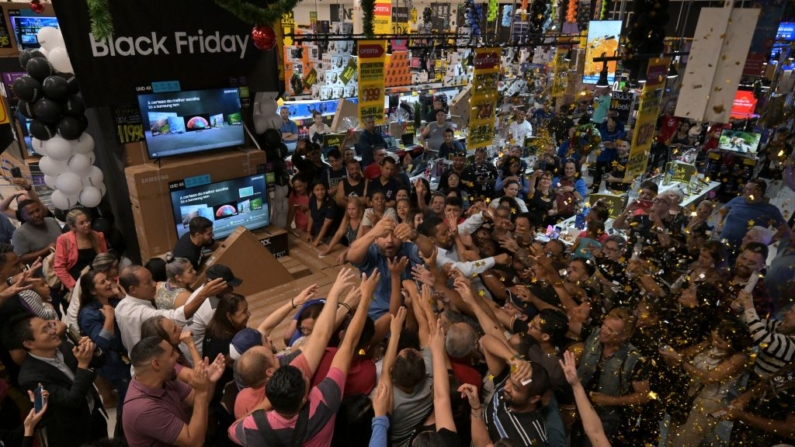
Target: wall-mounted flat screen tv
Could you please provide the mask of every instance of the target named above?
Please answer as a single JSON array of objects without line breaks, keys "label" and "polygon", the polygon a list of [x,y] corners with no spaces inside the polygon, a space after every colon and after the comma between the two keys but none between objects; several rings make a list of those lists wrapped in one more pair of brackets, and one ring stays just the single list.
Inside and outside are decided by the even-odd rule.
[{"label": "wall-mounted flat screen tv", "polygon": [[722,129],[718,145],[719,149],[756,155],[761,138],[761,134],[751,132],[739,131],[728,129]]},{"label": "wall-mounted flat screen tv", "polygon": [[23,15],[10,15],[9,19],[19,50],[33,49],[40,48],[37,37],[38,31],[44,27],[50,27],[59,28],[58,20],[54,17],[31,16]]}]

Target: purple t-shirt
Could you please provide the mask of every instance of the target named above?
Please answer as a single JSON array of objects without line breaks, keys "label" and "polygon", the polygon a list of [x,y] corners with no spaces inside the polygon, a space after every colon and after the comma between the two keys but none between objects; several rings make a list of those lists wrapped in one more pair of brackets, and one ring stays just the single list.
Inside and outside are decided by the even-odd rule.
[{"label": "purple t-shirt", "polygon": [[149,388],[133,378],[130,383],[125,399],[123,410],[123,425],[126,438],[130,447],[156,447],[173,445],[184,425],[189,423],[189,419],[183,410],[183,402],[191,392],[191,387],[178,380],[173,380],[166,383],[163,388],[157,389]]}]

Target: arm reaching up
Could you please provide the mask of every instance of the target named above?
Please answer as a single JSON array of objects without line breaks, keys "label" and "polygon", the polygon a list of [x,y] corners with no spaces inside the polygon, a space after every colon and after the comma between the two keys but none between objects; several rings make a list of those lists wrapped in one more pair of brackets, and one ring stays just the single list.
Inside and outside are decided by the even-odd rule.
[{"label": "arm reaching up", "polygon": [[367,317],[370,302],[372,301],[374,291],[380,279],[380,274],[376,268],[372,273],[369,278],[363,273],[361,287],[362,297],[359,305],[348,327],[344,338],[331,364],[331,369],[339,369],[345,375],[347,375],[354,350],[358,343]]},{"label": "arm reaching up", "polygon": [[256,329],[264,336],[269,336],[273,329],[285,319],[292,311],[297,309],[305,303],[313,298],[318,288],[317,284],[313,284],[303,290],[300,294],[284,304],[274,312],[267,317]]},{"label": "arm reaching up", "polygon": [[593,407],[577,375],[576,364],[574,354],[569,351],[564,351],[564,359],[559,361],[568,382],[572,387],[578,411],[583,424],[584,430],[593,447],[609,447],[610,444],[606,436],[600,419]]},{"label": "arm reaching up", "polygon": [[431,325],[430,347],[432,354],[433,378],[434,408],[434,413],[436,428],[436,432],[445,429],[453,432],[457,432],[454,420],[450,398],[450,392],[449,381],[446,364],[447,360],[447,355],[445,347],[445,336],[441,320],[438,320]]},{"label": "arm reaching up", "polygon": [[400,336],[407,313],[406,307],[400,307],[396,315],[392,317],[390,324],[391,333],[388,345],[383,359],[382,368],[382,373],[380,378],[380,382],[387,383],[391,386],[391,372],[396,360]]},{"label": "arm reaching up", "polygon": [[340,295],[349,287],[353,285],[355,276],[351,269],[345,268],[340,271],[333,286],[329,292],[326,302],[316,322],[314,330],[308,340],[302,348],[302,352],[310,368],[313,376],[314,375],[327,346],[330,338],[335,328],[335,319]]}]

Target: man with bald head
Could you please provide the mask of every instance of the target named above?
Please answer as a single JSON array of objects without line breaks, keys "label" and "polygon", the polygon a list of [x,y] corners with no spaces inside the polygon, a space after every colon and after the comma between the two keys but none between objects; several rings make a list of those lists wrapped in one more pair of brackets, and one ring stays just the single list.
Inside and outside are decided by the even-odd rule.
[{"label": "man with bald head", "polygon": [[451,325],[447,332],[445,340],[445,349],[450,359],[452,370],[454,375],[460,382],[473,385],[477,388],[479,393],[482,391],[482,380],[479,372],[471,365],[480,358],[478,347],[478,335],[472,326],[467,323],[459,322]]}]

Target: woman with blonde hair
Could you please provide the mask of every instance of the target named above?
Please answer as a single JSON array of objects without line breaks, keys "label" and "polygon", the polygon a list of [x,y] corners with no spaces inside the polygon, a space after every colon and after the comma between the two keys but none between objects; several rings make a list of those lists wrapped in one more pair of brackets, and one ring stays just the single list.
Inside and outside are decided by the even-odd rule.
[{"label": "woman with blonde hair", "polygon": [[56,242],[55,258],[53,268],[58,278],[65,287],[71,291],[75,287],[77,280],[84,268],[91,265],[97,255],[108,251],[103,233],[92,230],[90,217],[82,210],[70,210],[65,219],[71,230],[59,236]]},{"label": "woman with blonde hair", "polygon": [[170,252],[165,255],[166,267],[165,266],[167,280],[164,282],[158,282],[156,287],[155,304],[158,309],[174,309],[179,307],[185,303],[192,292],[190,285],[197,279],[197,273],[191,263],[187,258],[176,257]]}]

